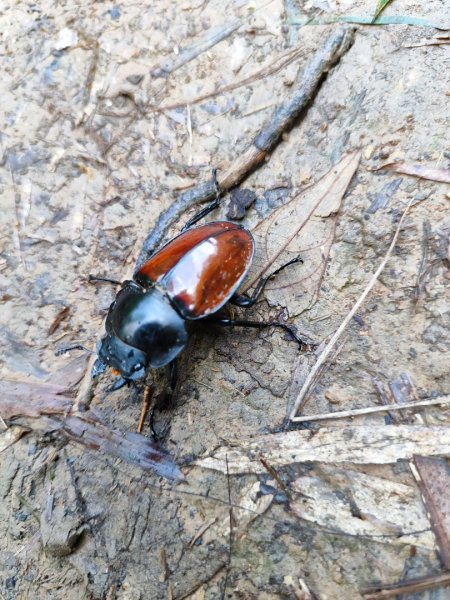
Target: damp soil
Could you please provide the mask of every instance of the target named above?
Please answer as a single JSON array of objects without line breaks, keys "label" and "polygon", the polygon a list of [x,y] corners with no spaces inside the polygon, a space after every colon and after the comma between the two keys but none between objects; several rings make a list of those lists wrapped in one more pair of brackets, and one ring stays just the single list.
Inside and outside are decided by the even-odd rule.
[{"label": "damp soil", "polygon": [[[375,2],[235,2],[225,6],[216,2],[156,0],[150,4],[101,2],[9,4],[0,15],[2,84],[0,194],[1,219],[0,258],[1,377],[78,387],[90,357],[78,350],[56,358],[54,349],[77,341],[92,349],[102,335],[105,317],[116,287],[87,281],[89,273],[121,280],[131,276],[142,242],[160,214],[183,191],[210,178],[212,168],[225,169],[247,146],[291,89],[308,58],[322,43],[334,25],[295,27],[289,19],[320,14],[372,14]],[[299,312],[264,298],[246,314],[250,319],[287,318],[313,345],[303,352],[284,332],[217,328],[198,324],[181,359],[175,403],[155,412],[155,427],[173,458],[183,465],[222,446],[279,430],[301,384],[320,351],[364,289],[385,254],[406,204],[412,204],[392,257],[302,409],[307,414],[379,404],[378,391],[401,377],[410,377],[420,398],[449,392],[449,188],[445,184],[372,169],[384,162],[407,161],[448,168],[448,45],[409,47],[437,34],[435,28],[393,25],[357,28],[354,45],[328,75],[306,112],[261,167],[245,179],[241,187],[252,191],[242,224],[249,226],[318,180],[347,153],[360,149],[362,156],[339,211],[326,269],[314,300]],[[70,443],[58,436],[32,432],[0,453],[0,598],[12,599],[244,599],[301,598],[303,584],[319,599],[358,599],[366,586],[437,573],[441,569],[432,538],[421,536],[419,515],[401,540],[395,528],[354,510],[353,516],[374,525],[369,534],[346,528],[337,516],[325,522],[313,511],[292,510],[291,494],[306,504],[313,493],[331,503],[352,505],[349,489],[363,490],[362,467],[295,463],[277,473],[233,475],[186,465],[184,483],[173,483],[108,456]],[[108,393],[111,376],[101,376],[91,404],[115,430],[137,431],[144,384]],[[406,462],[364,470],[374,477],[403,486],[404,506],[420,506],[420,496]],[[386,14],[449,20],[443,2],[394,1]],[[297,60],[272,75],[220,93],[212,93],[249,77],[293,48],[303,48]],[[187,50],[215,34],[224,38],[183,64]],[[450,415],[443,410],[427,415],[427,423],[447,424]],[[148,383],[159,393],[163,373],[149,373]],[[223,218],[229,208],[229,196],[212,218]],[[387,417],[381,414],[367,421],[382,425]],[[444,590],[434,592],[433,598],[446,598]],[[146,419],[143,435],[152,435]]]}]

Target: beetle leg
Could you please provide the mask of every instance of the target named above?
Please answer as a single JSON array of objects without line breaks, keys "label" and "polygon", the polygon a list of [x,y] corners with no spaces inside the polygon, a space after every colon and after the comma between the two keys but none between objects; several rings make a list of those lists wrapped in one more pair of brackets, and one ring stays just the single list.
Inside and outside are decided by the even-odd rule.
[{"label": "beetle leg", "polygon": [[116,391],[120,389],[129,383],[131,381],[119,376],[114,380],[114,381],[112,385],[107,389],[107,393],[110,393]]},{"label": "beetle leg", "polygon": [[235,293],[229,301],[230,303],[243,308],[247,308],[253,306],[257,301],[261,295],[268,281],[290,265],[304,262],[299,256],[297,256],[286,263],[267,276],[261,278],[254,289],[251,295],[242,294],[240,295]]},{"label": "beetle leg", "polygon": [[181,231],[184,232],[210,213],[218,207],[220,203],[220,199],[221,191],[217,178],[217,170],[215,167],[212,171],[212,175],[216,196],[214,200],[207,206],[194,215],[183,227]]},{"label": "beetle leg", "polygon": [[178,365],[176,357],[168,366],[169,368],[169,383],[170,391],[171,395],[173,395],[175,390],[178,379]]},{"label": "beetle leg", "polygon": [[88,276],[88,280],[90,283],[95,282],[105,282],[110,283],[116,285],[121,285],[122,282],[109,278],[95,276],[91,274]]},{"label": "beetle leg", "polygon": [[154,405],[149,412],[149,424],[152,435],[155,441],[164,437],[167,427],[165,427],[162,433],[158,434],[155,429],[155,411],[162,408],[167,409],[173,401],[174,394],[178,377],[178,371],[177,360],[176,358],[167,365],[166,372],[168,380],[168,388],[166,392],[161,394]]},{"label": "beetle leg", "polygon": [[216,317],[209,317],[203,320],[208,321],[220,325],[234,327],[234,326],[261,329],[272,327],[277,327],[282,329],[290,334],[300,346],[300,349],[305,349],[310,346],[307,342],[298,336],[294,327],[287,324],[276,321],[265,322],[261,321],[257,321],[239,320]]}]

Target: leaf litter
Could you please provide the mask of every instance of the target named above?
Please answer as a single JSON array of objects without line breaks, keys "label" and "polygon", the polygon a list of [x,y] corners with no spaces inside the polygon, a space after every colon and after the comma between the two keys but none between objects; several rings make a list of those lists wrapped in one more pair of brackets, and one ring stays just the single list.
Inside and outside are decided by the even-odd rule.
[{"label": "leaf litter", "polygon": [[[76,279],[84,269],[92,264],[108,272],[118,272],[129,264],[127,250],[136,238],[144,237],[150,223],[130,225],[130,206],[149,222],[167,206],[160,191],[170,187],[170,170],[175,169],[182,173],[189,157],[184,156],[185,134],[172,129],[164,138],[165,147],[160,144],[159,125],[164,122],[164,115],[159,115],[157,120],[143,120],[145,127],[141,130],[139,114],[130,128],[133,136],[131,141],[120,115],[111,127],[108,114],[97,114],[93,111],[89,123],[91,133],[102,136],[108,145],[108,134],[123,130],[111,154],[107,156],[109,175],[123,192],[125,205],[121,205],[121,198],[113,206],[96,204],[93,199],[104,195],[102,189],[93,189],[81,179],[77,178],[73,186],[61,174],[67,166],[63,160],[55,164],[64,198],[58,198],[52,186],[53,176],[40,167],[45,177],[44,187],[51,190],[52,197],[48,200],[41,199],[36,192],[32,200],[32,216],[37,206],[43,209],[49,204],[67,202],[67,223],[73,222],[73,205],[82,206],[86,192],[93,205],[86,203],[83,217],[85,221],[80,240],[62,227],[52,227],[55,242],[67,238],[71,240],[67,248],[62,244],[49,245],[35,244],[30,252],[28,232],[21,230],[21,258],[29,262],[31,269],[24,274],[19,267],[17,274],[22,279],[26,294],[25,308],[15,321],[13,330],[19,339],[27,339],[34,347],[47,342],[40,337],[38,323],[45,323],[45,333],[55,313],[63,304],[56,302],[52,311],[38,305],[36,297],[51,303],[53,291],[50,285],[45,289],[28,289],[50,265],[63,274],[59,283],[62,287],[61,295],[65,293],[70,296],[72,309],[71,322],[74,336],[85,334],[94,338],[100,326],[100,315],[90,310],[97,302],[89,292],[83,292]],[[112,462],[96,453],[86,454],[74,451],[74,446],[68,446],[67,450],[77,472],[83,503],[87,509],[86,520],[91,526],[79,547],[71,549],[72,554],[64,564],[76,564],[82,573],[89,573],[88,592],[97,597],[110,597],[132,595],[170,597],[173,589],[177,598],[185,596],[187,590],[198,590],[198,595],[210,598],[220,597],[222,591],[210,577],[227,563],[223,561],[217,566],[215,550],[222,540],[210,536],[205,544],[201,540],[190,549],[186,547],[184,534],[189,525],[195,523],[197,532],[205,522],[210,523],[213,510],[202,512],[202,507],[213,501],[198,497],[187,503],[180,503],[175,492],[171,490],[160,504],[159,492],[151,488],[148,477],[136,478],[130,477],[130,468],[121,469],[119,461]],[[325,91],[316,97],[314,107],[305,123],[290,135],[264,171],[270,173],[272,178],[292,174],[293,186],[298,185],[297,168],[309,167],[310,172],[327,169],[327,157],[334,152],[334,156],[341,156],[342,149],[336,152],[336,131],[340,129],[345,143],[341,147],[352,149],[374,138],[374,145],[383,144],[389,131],[403,126],[402,119],[410,112],[413,119],[409,120],[408,137],[414,150],[441,150],[438,138],[428,135],[434,128],[427,127],[426,137],[421,137],[422,117],[429,103],[421,93],[425,88],[427,97],[434,101],[437,85],[430,78],[430,67],[436,67],[436,56],[430,57],[425,69],[419,57],[412,68],[396,55],[395,60],[398,65],[392,70],[385,44],[393,40],[397,48],[405,27],[378,27],[357,35],[358,46],[338,68],[330,70]],[[339,536],[324,545],[320,532],[322,525],[308,529],[304,521],[287,514],[282,504],[275,497],[267,510],[230,551],[229,593],[232,585],[244,597],[258,597],[258,592],[276,595],[293,593],[284,587],[285,582],[306,578],[310,587],[319,596],[358,597],[354,587],[369,581],[375,570],[380,573],[380,578],[391,580],[402,577],[406,568],[409,576],[415,572],[429,572],[438,567],[432,553],[419,546],[407,546],[403,548],[394,542],[396,528],[394,522],[383,518],[363,505],[363,515],[370,524],[380,524],[380,539],[388,539],[391,531],[395,551],[391,552],[387,543],[383,549],[382,560],[374,560],[375,553],[379,558],[379,547],[366,543],[363,535],[356,535],[339,546]],[[185,409],[182,404],[172,414],[172,439],[179,449],[190,450],[199,437],[212,447],[229,436],[230,426],[238,438],[241,431],[261,432],[261,428],[271,427],[281,414],[274,409],[283,401],[272,398],[269,390],[263,388],[265,381],[259,372],[258,385],[250,381],[252,392],[247,398],[238,390],[240,408],[238,414],[232,393],[225,393],[217,382],[219,378],[229,377],[230,390],[242,384],[241,374],[235,375],[231,358],[226,366],[219,353],[206,346],[194,345],[192,360],[188,361],[188,371],[200,370],[194,375],[210,384],[212,402],[206,392],[196,398],[189,381],[183,397],[193,415],[190,425],[191,433],[186,433]],[[2,454],[7,472],[13,472],[18,459],[20,463],[18,475],[12,482],[12,494],[6,497],[2,518],[8,529],[6,534],[12,552],[20,551],[23,539],[27,543],[26,552],[32,570],[36,565],[47,564],[44,553],[30,556],[32,532],[28,523],[23,521],[18,537],[11,535],[22,517],[15,511],[14,500],[16,488],[20,489],[23,496],[36,497],[36,504],[46,507],[47,487],[42,501],[39,478],[25,469],[30,465],[36,470],[40,464],[40,446],[33,448],[34,436],[25,436],[24,441],[6,449]],[[105,64],[114,71],[116,60],[126,62],[137,50],[144,65],[154,64],[154,55],[158,56],[158,64],[163,64],[160,56],[173,56],[171,44],[178,44],[179,29],[175,37],[170,26],[163,33],[152,31],[151,44],[139,44],[139,37],[145,29],[133,38],[134,48],[126,47],[123,54],[123,40],[129,32],[122,32],[122,22],[114,20],[113,26],[117,41],[117,53],[110,41],[115,38],[108,29],[108,17],[94,6],[89,13],[89,30],[93,30],[104,48],[104,30],[110,37],[108,51],[99,62],[88,86],[94,109],[98,100],[97,89],[105,75]],[[397,258],[374,291],[374,302],[368,305],[363,317],[370,324],[370,313],[376,301],[381,309],[388,303],[401,310],[395,323],[401,325],[401,315],[408,312],[408,283],[416,279],[406,277],[402,271],[408,258],[412,262],[418,258],[406,229],[403,245],[396,249]],[[440,375],[437,368],[445,353],[442,338],[427,332],[428,348],[423,342],[421,328],[416,324],[411,341],[411,361],[415,353],[419,358],[411,365],[420,375],[421,396],[428,395],[429,389],[441,389],[445,384],[445,375]],[[353,255],[364,252],[365,264],[374,262],[369,249],[383,247],[388,239],[398,214],[398,208],[394,206],[377,212],[377,220],[365,221],[361,218],[361,234],[342,260],[358,273],[361,269]],[[205,155],[223,163],[233,154],[236,146],[247,140],[247,136],[239,137],[237,132],[230,145],[224,134],[228,128],[237,130],[232,113],[217,118],[208,141],[218,138],[221,145],[203,147],[204,139],[196,128],[196,113],[192,110],[193,144]],[[223,85],[220,77],[214,79],[214,86],[207,87],[212,65],[217,64],[217,56],[213,47],[201,66],[207,76],[201,86],[197,84],[196,61],[201,62],[202,56],[188,65],[189,77],[198,87],[194,88],[183,77],[183,68],[178,69],[170,81],[175,96],[174,101],[183,100],[177,92],[191,89],[193,98],[212,88],[220,90]],[[133,394],[128,391],[107,397],[102,388],[94,398],[94,403],[104,403],[105,414],[115,421],[114,428],[127,430],[138,410],[133,404]],[[343,243],[341,225],[351,230],[348,218],[356,220],[366,207],[365,198],[366,190],[374,191],[363,173],[361,180],[357,182],[358,194],[350,193],[337,230],[336,244],[338,253]],[[27,125],[26,132],[31,141],[36,133],[33,120],[28,116],[43,113],[43,118],[48,118],[45,102],[38,96],[38,102],[30,107],[28,99],[36,95],[32,85],[35,71],[29,71],[24,84],[22,115]],[[423,289],[423,311],[411,316],[411,322],[423,319],[428,327],[432,319],[432,310],[441,318],[446,313],[443,290],[433,295]],[[203,469],[193,468],[189,473],[193,487],[198,486],[199,496],[224,491],[220,484],[221,478]],[[289,361],[285,347],[278,347],[276,336],[255,336],[255,344],[250,345],[243,335],[238,343],[249,353],[247,360],[251,363],[258,343],[273,347],[273,353],[283,353],[283,377],[289,378]],[[251,45],[263,48],[267,56],[278,55],[280,48],[270,44],[274,40],[284,48],[284,36],[267,32],[256,20]],[[333,373],[336,382],[345,388],[351,379],[352,372],[345,373],[347,364],[353,369],[353,378],[364,379],[361,374],[366,366],[366,348],[361,344],[357,347],[359,359],[342,365],[342,370]],[[270,484],[277,487],[270,479],[254,489],[244,484],[244,477],[230,477],[228,484],[233,490],[232,499],[241,498],[238,488],[254,502],[265,494]],[[67,71],[67,95],[72,101],[66,105],[58,103],[59,86],[50,90],[58,115],[60,110],[69,123],[73,112],[73,91],[77,85],[77,77],[73,78]],[[387,353],[393,343],[390,337],[393,327],[390,320],[384,326],[379,316],[373,313],[373,329],[355,339],[375,343],[378,328],[382,334],[388,332],[387,341],[381,349]],[[328,312],[339,312],[355,294],[352,280],[344,282],[338,294],[331,276],[327,281],[333,292],[333,310]],[[341,117],[352,103],[352,89],[356,94],[361,88],[369,90],[360,113],[351,116],[355,119],[348,131]],[[158,589],[160,575],[153,550],[156,539],[164,547],[167,559],[164,570],[165,580]],[[46,371],[36,376],[48,376],[53,364],[49,347],[36,354]],[[33,582],[29,581],[28,577],[17,578],[18,595],[24,591],[22,586],[31,586],[30,596],[35,596],[42,572]],[[20,36],[14,36],[14,60],[19,66],[22,55],[30,59],[28,48],[23,52]],[[70,148],[72,132],[61,130],[57,119],[52,121],[53,132]],[[431,241],[435,232],[440,207],[436,198],[433,204],[426,207],[427,216],[433,217]],[[119,244],[115,245],[115,238],[125,219],[131,233],[131,242],[124,235],[125,248]],[[138,25],[140,16],[146,17],[145,9],[122,6],[123,23],[131,23],[125,15],[126,11],[135,10],[133,26]],[[77,587],[63,589],[64,597],[79,597],[85,593],[86,583],[82,580]],[[14,109],[10,110],[7,130],[12,139],[20,133],[20,127],[14,124]],[[33,190],[39,189],[39,179],[31,165],[28,172],[21,174],[32,182]],[[22,575],[28,567],[18,563],[9,571],[5,560],[5,575]],[[54,511],[52,526],[56,532],[65,522],[60,512]],[[56,477],[50,494],[58,504],[59,486],[65,484]],[[321,38],[323,33],[312,34],[312,28],[305,28],[301,33],[301,49],[305,40],[316,35]],[[86,239],[85,234],[90,219],[96,222],[95,237]],[[26,37],[31,43],[38,42],[36,31],[43,35],[42,28],[30,29]],[[386,367],[374,357],[372,345],[370,357],[371,368],[381,370]],[[427,410],[425,417],[432,422],[427,434],[433,435],[435,413]],[[251,132],[260,125],[256,119],[245,120],[245,125]],[[209,6],[202,5],[202,28],[206,28]],[[228,342],[235,343],[234,335],[222,337],[218,344],[222,349]],[[33,314],[32,324],[22,325],[24,311]],[[242,97],[236,97],[238,109],[244,114],[247,109]],[[151,139],[151,148],[141,153],[139,147],[147,138]],[[146,24],[154,23],[158,8],[156,3]],[[409,226],[413,226],[421,216],[419,205]],[[69,22],[65,16],[54,24],[61,29]],[[273,88],[260,81],[269,97],[273,97]],[[358,518],[358,504],[351,504],[355,523]],[[397,463],[395,475],[402,479],[402,463]],[[77,264],[72,261],[71,244],[76,246]],[[400,342],[394,358],[401,360],[402,348]],[[276,8],[272,5],[268,17],[272,24]],[[401,191],[407,195],[407,200],[417,192],[408,189]],[[354,402],[368,400],[365,390]],[[195,177],[208,179],[208,173],[196,172]],[[266,469],[257,475],[259,480],[269,476]],[[327,335],[326,327],[317,329],[320,337]],[[96,34],[96,19],[100,21],[103,29]],[[417,8],[418,14],[425,13],[426,6],[422,4]],[[295,470],[290,464],[287,469],[296,481]],[[324,485],[324,492],[332,493],[333,485]],[[299,469],[309,469],[311,464],[300,463]],[[396,531],[400,531],[405,522],[400,518]],[[314,538],[305,538],[305,531],[314,532]],[[59,581],[53,567],[50,571],[54,581]],[[158,46],[158,41],[163,35],[166,46]],[[228,495],[223,493],[224,506],[228,507]],[[84,68],[80,80],[86,79],[88,70]],[[388,104],[391,96],[395,102],[395,110]],[[411,28],[407,31],[414,41],[415,31]],[[245,483],[254,481],[255,475],[251,473]],[[37,490],[26,487],[31,479]],[[351,334],[348,338],[352,347],[356,341]],[[436,134],[443,135],[436,120]],[[266,379],[272,379],[275,373],[268,371]],[[318,502],[325,511],[327,505],[318,498]],[[412,497],[399,487],[409,502]],[[372,13],[372,2],[366,9],[367,14]],[[365,442],[372,439],[367,428]],[[259,418],[252,421],[252,408]],[[398,277],[399,270],[401,279],[393,281],[393,272]],[[427,16],[433,17],[432,2]],[[300,437],[300,444],[308,445],[308,441]],[[200,364],[207,353],[209,357],[204,365]],[[275,524],[274,532],[270,531],[268,523]],[[320,403],[322,394],[316,393],[315,398]],[[76,137],[82,136],[83,132],[75,129]],[[358,490],[356,486],[351,489],[353,497]],[[49,123],[45,123],[43,129],[48,132]],[[388,370],[397,368],[393,361]],[[2,256],[9,257],[9,247]],[[359,65],[358,57],[367,61]],[[324,120],[328,128],[320,129]],[[57,594],[50,586],[46,591]],[[220,50],[226,50],[226,40]],[[261,363],[264,369],[272,365]],[[149,62],[148,48],[152,45]],[[261,467],[260,454],[256,459]],[[322,472],[325,481],[329,474]],[[406,334],[401,337],[401,343],[405,341]],[[139,193],[128,193],[135,188]],[[216,437],[209,435],[212,428]],[[302,492],[300,485],[295,495]],[[5,106],[11,103],[7,96]],[[286,474],[280,470],[280,479]],[[335,486],[342,491],[338,481]],[[310,358],[301,357],[307,363]],[[411,237],[415,230],[409,229]],[[174,14],[174,23],[179,15]],[[330,321],[333,328],[333,313]],[[108,573],[105,584],[104,573]],[[5,314],[9,316],[8,305]],[[350,495],[345,498],[352,502]],[[27,16],[27,26],[31,17]],[[2,588],[2,593],[10,593]],[[66,92],[61,84],[61,91]],[[364,464],[364,469],[371,467]]]},{"label": "leaf litter", "polygon": [[357,151],[346,156],[316,183],[291,199],[254,227],[252,231],[256,244],[256,254],[244,288],[244,292],[253,287],[260,279],[299,255],[304,263],[287,268],[265,287],[265,297],[271,304],[286,306],[291,316],[296,316],[309,308],[318,294],[333,242],[337,216],[341,207],[344,196],[358,166],[361,152]]},{"label": "leaf litter", "polygon": [[384,164],[372,169],[372,171],[377,171],[384,170],[393,171],[399,173],[433,181],[444,183],[450,183],[450,170],[448,169],[438,168],[426,165],[407,162],[393,162]]}]

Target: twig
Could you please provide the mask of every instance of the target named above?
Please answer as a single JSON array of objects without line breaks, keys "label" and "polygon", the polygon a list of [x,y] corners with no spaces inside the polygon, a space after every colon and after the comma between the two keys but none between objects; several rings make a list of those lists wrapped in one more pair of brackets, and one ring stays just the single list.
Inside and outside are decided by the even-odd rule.
[{"label": "twig", "polygon": [[54,493],[53,495],[51,485],[48,492],[46,507],[45,516],[47,522],[51,521],[54,503]]},{"label": "twig", "polygon": [[414,289],[414,302],[417,303],[423,290],[424,284],[424,277],[426,273],[429,251],[429,245],[431,234],[431,226],[429,221],[425,219],[422,225],[423,232],[422,243],[422,254],[420,263],[418,269],[416,285]]},{"label": "twig", "polygon": [[144,390],[142,407],[138,424],[137,428],[137,432],[141,434],[145,418],[147,414],[150,404],[149,395],[150,397],[151,388],[150,386],[146,386]]},{"label": "twig", "polygon": [[166,77],[178,69],[194,59],[202,53],[225,39],[240,27],[242,23],[239,21],[233,21],[207,32],[203,39],[198,42],[194,45],[180,52],[176,58],[172,60],[169,59],[160,66],[152,70],[151,74],[153,78],[157,78]]},{"label": "twig", "polygon": [[381,412],[388,412],[408,408],[412,408],[424,406],[441,405],[450,404],[450,395],[449,395],[438,398],[413,402],[392,404],[385,406],[374,406],[363,408],[332,412],[313,415],[305,415],[291,418],[292,422],[305,422],[332,419],[337,419]]},{"label": "twig", "polygon": [[[295,48],[275,60],[268,66],[261,69],[249,76],[219,88],[211,92],[200,95],[190,100],[188,104],[192,105],[197,104],[211,98],[228,93],[244,86],[247,86],[260,79],[264,79],[276,73],[304,54],[304,48]],[[155,106],[148,105],[147,111],[160,112],[176,109],[184,106],[186,102],[177,102],[171,104]]]},{"label": "twig", "polygon": [[275,469],[260,455],[259,459],[261,463],[268,472],[276,481],[280,489],[286,496],[291,503],[292,501],[292,495],[284,483]]},{"label": "twig", "polygon": [[229,543],[228,558],[226,566],[225,578],[223,591],[222,596],[222,600],[225,600],[230,569],[231,565],[232,547],[233,538],[232,533],[232,526],[233,518],[231,496],[230,477],[228,465],[228,457],[227,454],[225,458],[226,462],[227,488],[228,492],[229,516]]},{"label": "twig", "polygon": [[310,372],[304,383],[296,400],[293,408],[290,414],[290,420],[293,420],[302,404],[311,386],[316,379],[316,375],[329,356],[333,348],[351,320],[358,310],[372,289],[386,265],[396,244],[401,228],[412,202],[411,200],[403,213],[393,237],[392,241],[384,258],[363,292],[328,343],[324,350]]},{"label": "twig", "polygon": [[162,567],[163,571],[162,575],[163,579],[163,582],[167,581],[169,577],[170,573],[169,567],[168,567],[166,551],[164,547],[160,547],[159,550],[159,561]]},{"label": "twig", "polygon": [[364,600],[382,600],[386,598],[390,598],[408,593],[418,592],[442,586],[445,587],[450,585],[450,572],[447,572],[437,575],[409,580],[410,581],[398,584],[386,585],[381,591],[378,585],[375,589],[380,591],[371,591],[375,588],[371,588],[363,592]]},{"label": "twig", "polygon": [[177,600],[184,600],[191,596],[202,586],[213,580],[226,566],[226,564],[221,563],[213,572],[203,579],[197,582],[187,591],[181,595],[174,598]]},{"label": "twig", "polygon": [[217,517],[214,517],[213,519],[203,525],[193,537],[189,543],[188,547],[193,547],[197,540],[201,538],[206,531],[217,521]]},{"label": "twig", "polygon": [[[243,154],[234,161],[218,178],[221,190],[225,191],[238,184],[253,170],[261,164],[281,139],[283,133],[291,127],[310,102],[324,77],[331,68],[352,45],[354,37],[354,29],[345,26],[341,26],[332,32],[325,42],[316,52],[308,63],[291,96],[276,109],[270,120]],[[208,181],[180,195],[159,217],[155,225],[144,241],[136,266],[138,270],[148,257],[161,243],[170,227],[175,223],[179,221],[184,212],[197,204],[213,199],[216,193],[213,181]]]}]

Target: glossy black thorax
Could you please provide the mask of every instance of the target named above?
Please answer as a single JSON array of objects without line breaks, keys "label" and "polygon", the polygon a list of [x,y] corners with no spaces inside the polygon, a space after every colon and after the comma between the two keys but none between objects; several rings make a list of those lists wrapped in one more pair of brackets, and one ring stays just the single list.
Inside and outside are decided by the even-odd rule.
[{"label": "glossy black thorax", "polygon": [[154,286],[145,288],[133,281],[125,281],[110,309],[105,324],[106,336],[101,340],[98,351],[100,361],[118,371],[124,379],[133,380],[143,377],[147,367],[160,368],[170,363],[185,347],[187,340],[187,333],[184,319],[176,312],[163,292]]}]

